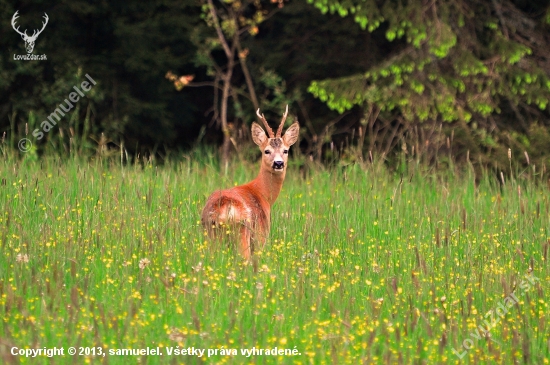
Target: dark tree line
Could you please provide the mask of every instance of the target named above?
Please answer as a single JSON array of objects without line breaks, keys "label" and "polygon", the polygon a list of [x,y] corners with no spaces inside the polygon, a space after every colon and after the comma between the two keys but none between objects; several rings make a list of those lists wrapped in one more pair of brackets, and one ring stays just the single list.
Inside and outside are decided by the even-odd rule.
[{"label": "dark tree line", "polygon": [[[36,142],[37,151],[77,149],[93,151],[99,145],[122,146],[131,153],[164,153],[192,148],[198,142],[222,146],[221,156],[229,156],[248,139],[248,129],[259,106],[270,121],[278,119],[287,103],[302,125],[302,152],[320,162],[337,156],[341,160],[350,161],[378,156],[389,159],[397,152],[440,164],[443,155],[491,166],[506,166],[509,147],[515,156],[526,155],[539,164],[549,164],[550,130],[548,103],[550,96],[550,2],[517,0],[445,1],[368,0],[256,1],[175,0],[139,2],[11,2],[0,0],[0,129],[12,144],[46,119],[88,74],[99,82],[44,139]],[[16,61],[13,56],[26,54],[23,41],[10,24],[17,10],[20,29],[40,29],[45,12],[50,20],[37,39],[33,54],[47,54],[47,61]]]}]

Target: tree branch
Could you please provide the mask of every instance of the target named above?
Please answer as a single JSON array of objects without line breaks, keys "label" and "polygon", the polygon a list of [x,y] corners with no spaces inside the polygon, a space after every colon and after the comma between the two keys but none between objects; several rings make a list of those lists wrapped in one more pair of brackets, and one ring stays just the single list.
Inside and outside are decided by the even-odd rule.
[{"label": "tree branch", "polygon": [[214,26],[227,57],[232,57],[232,54],[229,46],[221,28],[215,7],[214,6],[212,0],[207,0],[212,18],[213,18]]}]

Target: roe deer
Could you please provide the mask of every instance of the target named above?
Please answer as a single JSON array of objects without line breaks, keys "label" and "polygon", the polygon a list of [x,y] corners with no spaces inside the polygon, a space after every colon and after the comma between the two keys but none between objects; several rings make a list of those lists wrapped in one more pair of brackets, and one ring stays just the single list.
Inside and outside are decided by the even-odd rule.
[{"label": "roe deer", "polygon": [[288,154],[289,147],[297,141],[299,132],[299,124],[296,122],[290,126],[281,138],[281,134],[288,112],[288,104],[276,134],[275,135],[258,108],[256,115],[263,122],[269,137],[257,123],[253,122],[251,129],[253,141],[259,146],[262,153],[262,157],[259,174],[255,179],[246,184],[229,189],[217,191],[210,195],[202,212],[201,219],[203,225],[211,238],[216,237],[220,227],[226,225],[238,230],[240,243],[239,249],[244,258],[249,260],[255,249],[254,244],[258,244],[261,248],[265,243],[270,230],[270,209],[280,193],[286,173]]}]

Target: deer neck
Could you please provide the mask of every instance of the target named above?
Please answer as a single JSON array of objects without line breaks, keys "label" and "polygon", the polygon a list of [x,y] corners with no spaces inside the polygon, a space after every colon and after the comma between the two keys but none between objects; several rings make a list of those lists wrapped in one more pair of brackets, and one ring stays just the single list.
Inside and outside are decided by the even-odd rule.
[{"label": "deer neck", "polygon": [[278,196],[282,188],[286,173],[286,169],[281,173],[274,173],[263,168],[261,168],[258,175],[251,183],[262,196],[266,199],[270,206],[274,203]]}]

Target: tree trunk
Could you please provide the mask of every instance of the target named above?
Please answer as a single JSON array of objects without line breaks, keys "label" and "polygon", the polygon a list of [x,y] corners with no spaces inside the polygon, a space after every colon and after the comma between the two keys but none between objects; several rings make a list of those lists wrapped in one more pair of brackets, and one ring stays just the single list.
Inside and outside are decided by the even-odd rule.
[{"label": "tree trunk", "polygon": [[224,168],[228,168],[227,167],[229,161],[231,142],[230,138],[231,138],[230,132],[228,126],[227,118],[228,104],[229,94],[230,96],[231,79],[234,66],[234,60],[231,56],[228,61],[228,65],[227,70],[223,78],[223,88],[221,104],[221,119],[222,131],[224,136],[222,148],[222,153],[221,160]]},{"label": "tree trunk", "polygon": [[[222,93],[220,118],[222,130],[224,136],[221,154],[221,159],[223,167],[227,170],[231,145],[231,138],[227,120],[228,105],[228,101],[230,94],[231,81],[233,70],[235,63],[234,57],[236,46],[236,42],[239,36],[237,31],[233,36],[231,48],[230,47],[219,23],[217,12],[212,0],[207,0],[207,1],[212,17],[217,34],[228,60],[226,73],[222,77],[223,89]],[[236,25],[236,19],[233,13],[231,11],[230,13]]]}]

